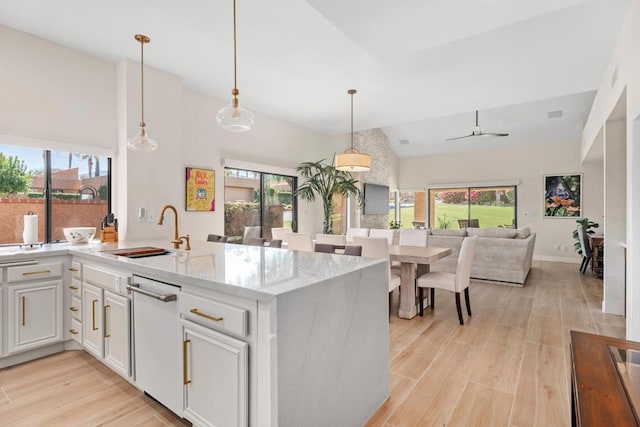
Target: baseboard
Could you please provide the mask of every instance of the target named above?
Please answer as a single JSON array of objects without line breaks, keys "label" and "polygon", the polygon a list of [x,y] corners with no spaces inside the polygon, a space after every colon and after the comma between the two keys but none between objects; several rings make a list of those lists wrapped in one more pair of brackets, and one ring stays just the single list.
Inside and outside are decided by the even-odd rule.
[{"label": "baseboard", "polygon": [[579,264],[581,263],[581,259],[569,258],[565,257],[543,256],[545,255],[537,255],[533,257],[534,262],[535,261],[541,261],[558,262],[575,264]]},{"label": "baseboard", "polygon": [[63,342],[54,344],[32,350],[8,356],[0,359],[0,369],[3,368],[22,363],[61,352],[65,350],[65,346]]}]

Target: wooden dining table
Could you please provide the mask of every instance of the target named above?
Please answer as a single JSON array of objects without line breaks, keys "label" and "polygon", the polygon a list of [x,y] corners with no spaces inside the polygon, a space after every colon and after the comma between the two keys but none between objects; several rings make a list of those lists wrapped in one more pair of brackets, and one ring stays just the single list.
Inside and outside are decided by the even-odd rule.
[{"label": "wooden dining table", "polygon": [[401,264],[401,283],[400,302],[398,316],[409,320],[417,315],[417,303],[414,283],[417,276],[428,273],[430,269],[430,264],[452,253],[451,248],[389,245],[389,255],[390,261],[399,261]]}]

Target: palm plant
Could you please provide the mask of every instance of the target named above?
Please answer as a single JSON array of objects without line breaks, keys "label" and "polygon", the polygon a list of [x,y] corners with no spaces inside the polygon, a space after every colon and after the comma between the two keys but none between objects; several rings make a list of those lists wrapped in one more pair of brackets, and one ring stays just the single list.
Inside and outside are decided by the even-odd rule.
[{"label": "palm plant", "polygon": [[361,192],[357,184],[358,182],[349,172],[337,170],[333,165],[325,164],[324,159],[316,162],[305,162],[300,164],[296,169],[306,181],[297,188],[295,194],[301,199],[310,202],[316,201],[316,197],[321,199],[323,203],[323,212],[324,216],[323,229],[323,233],[328,234],[332,234],[333,230],[332,213],[333,207],[333,199],[334,195],[354,195],[357,199],[360,206],[363,201]]}]

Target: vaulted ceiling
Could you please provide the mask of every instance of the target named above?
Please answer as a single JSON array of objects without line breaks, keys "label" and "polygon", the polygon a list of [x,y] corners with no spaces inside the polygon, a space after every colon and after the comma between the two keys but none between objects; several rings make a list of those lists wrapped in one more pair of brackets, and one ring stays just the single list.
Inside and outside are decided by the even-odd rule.
[{"label": "vaulted ceiling", "polygon": [[[392,148],[399,157],[496,147],[512,144],[578,140],[625,16],[630,0],[253,0],[238,0],[238,86],[243,107],[326,133],[349,132],[349,87],[359,90],[354,99],[354,124],[356,129],[381,128],[388,137]],[[0,0],[0,23],[111,61],[139,58],[139,46],[132,35],[144,32],[153,40],[145,50],[145,63],[183,77],[185,85],[224,100],[229,99],[232,82],[232,0],[147,1],[141,0],[23,0]],[[443,139],[471,133],[475,122],[474,110],[479,110],[482,131],[511,133],[506,138],[474,138],[448,142]]]}]

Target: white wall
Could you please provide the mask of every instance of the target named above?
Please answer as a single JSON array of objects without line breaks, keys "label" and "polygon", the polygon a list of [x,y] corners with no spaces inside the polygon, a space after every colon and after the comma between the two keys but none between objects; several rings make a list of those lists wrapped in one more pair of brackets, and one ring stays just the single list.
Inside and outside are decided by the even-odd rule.
[{"label": "white wall", "polygon": [[[572,233],[576,226],[575,219],[544,218],[544,201],[543,174],[583,173],[583,215],[596,222],[602,223],[603,215],[603,205],[602,164],[580,164],[580,142],[553,143],[516,146],[502,149],[398,159],[398,181],[400,189],[412,189],[423,188],[429,184],[440,184],[502,182],[518,181],[517,220],[518,227],[529,227],[537,233],[534,254],[535,259],[579,262],[580,258],[574,251]],[[554,250],[556,245],[567,248],[567,252]],[[533,216],[524,216],[523,212],[533,212]]]},{"label": "white wall", "polygon": [[[342,144],[326,135],[257,113],[255,128],[248,132],[237,134],[224,131],[216,124],[216,112],[231,100],[221,100],[184,88],[180,77],[145,66],[145,118],[149,135],[158,141],[160,148],[151,154],[126,151],[126,140],[137,133],[140,119],[140,63],[124,60],[116,64],[98,59],[16,30],[0,26],[0,51],[3,61],[0,71],[0,132],[2,143],[31,144],[46,144],[47,148],[73,150],[114,156],[114,210],[119,220],[121,239],[172,238],[173,214],[168,212],[163,227],[156,224],[162,205],[171,204],[178,208],[180,235],[191,234],[193,239],[204,240],[209,233],[222,234],[224,230],[224,179],[223,158],[293,169],[299,162],[332,157],[334,152],[343,150]],[[185,190],[184,175],[186,166],[213,168],[216,172],[216,212],[186,212],[184,198]],[[299,230],[318,232],[322,229],[321,204],[300,202]],[[142,207],[148,211],[146,222],[138,222],[138,210]]]},{"label": "white wall", "polygon": [[627,254],[627,302],[627,339],[640,341],[640,195],[640,127],[637,122],[640,117],[640,56],[637,51],[640,44],[640,0],[633,0],[628,13],[618,42],[613,52],[584,129],[583,140],[583,156],[586,156],[591,146],[597,139],[597,135],[608,119],[622,93],[626,88],[626,101],[627,181],[627,222],[626,226]]}]

